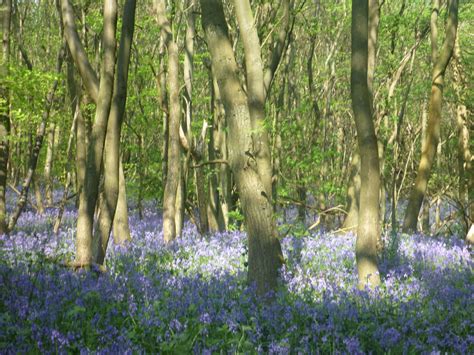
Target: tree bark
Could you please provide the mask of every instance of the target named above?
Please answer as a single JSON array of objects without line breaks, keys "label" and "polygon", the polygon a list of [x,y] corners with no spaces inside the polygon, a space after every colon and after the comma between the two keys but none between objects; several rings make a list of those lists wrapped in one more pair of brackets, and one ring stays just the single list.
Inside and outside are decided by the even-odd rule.
[{"label": "tree bark", "polygon": [[98,226],[100,237],[100,243],[96,260],[97,264],[103,264],[105,259],[106,252],[116,210],[120,191],[119,184],[120,144],[121,130],[125,111],[127,94],[128,73],[135,21],[136,0],[128,0],[124,6],[122,23],[121,36],[117,61],[117,69],[113,93],[112,103],[107,124],[103,161],[104,167],[104,197],[101,201],[100,208],[100,215]]},{"label": "tree bark", "polygon": [[[361,182],[360,171],[360,156],[358,151],[355,151],[351,162],[349,186],[347,193],[347,204],[348,214],[347,214],[343,224],[343,231],[348,232],[357,230],[360,204],[360,186]],[[372,111],[374,110],[373,95],[373,83],[375,74],[377,47],[378,30],[380,15],[379,0],[368,0],[368,38],[367,83]]]},{"label": "tree bark", "polygon": [[8,138],[10,131],[9,96],[9,91],[7,85],[2,81],[7,77],[9,70],[10,42],[10,28],[12,7],[11,0],[3,0],[0,4],[0,37],[2,41],[2,51],[0,59],[0,99],[4,102],[0,107],[0,235],[4,234],[8,232],[6,202],[5,198],[8,169],[9,145]]},{"label": "tree bark", "polygon": [[[104,0],[104,25],[102,43],[104,50],[103,60],[101,66],[102,70],[97,101],[97,105],[94,122],[91,133],[90,144],[87,154],[84,188],[85,198],[80,200],[77,224],[76,251],[76,258],[75,263],[78,267],[87,266],[94,262],[96,250],[94,252],[93,233],[94,214],[98,196],[101,167],[108,119],[111,106],[115,66],[116,39],[117,7],[117,0]],[[76,44],[68,39],[68,44],[73,56],[73,58],[78,55],[73,52],[77,51]],[[86,75],[83,78],[86,88],[92,84],[87,82],[91,77]],[[63,6],[63,16],[65,16],[64,11],[65,11]]]},{"label": "tree bark", "polygon": [[55,135],[55,130],[56,126],[55,123],[50,123],[48,128],[47,143],[47,149],[45,161],[44,172],[44,177],[45,195],[46,203],[49,207],[53,205],[53,199],[52,192],[53,194],[52,178],[53,158]]},{"label": "tree bark", "polygon": [[[422,153],[414,186],[412,190],[407,208],[405,212],[403,227],[403,232],[412,232],[416,231],[419,212],[426,192],[429,178],[434,161],[440,136],[440,128],[442,109],[442,103],[444,84],[444,75],[447,67],[452,56],[456,36],[458,19],[458,0],[451,0],[449,6],[449,12],[446,30],[446,36],[440,52],[435,61],[432,74],[432,83],[428,114],[428,123],[426,141],[422,149]],[[437,43],[433,38],[431,43]],[[437,4],[437,0],[433,1]]]},{"label": "tree bark", "polygon": [[87,92],[95,103],[98,103],[99,89],[99,80],[87,57],[87,55],[79,37],[75,23],[74,16],[74,10],[69,0],[61,0],[61,10],[64,27],[64,34],[72,56],[80,74]]},{"label": "tree bark", "polygon": [[113,222],[113,229],[114,243],[118,245],[122,245],[131,240],[131,236],[128,218],[128,212],[126,190],[125,178],[123,168],[122,160],[120,160],[119,171],[119,192],[116,210]]},{"label": "tree bark", "polygon": [[474,223],[474,198],[468,198],[474,191],[474,182],[472,177],[474,176],[474,167],[471,161],[472,157],[471,152],[469,147],[470,135],[468,124],[468,110],[466,106],[466,99],[464,94],[467,90],[467,84],[461,61],[461,51],[459,43],[459,35],[457,35],[454,51],[454,66],[453,71],[454,87],[457,101],[456,114],[456,118],[458,129],[458,159],[459,181],[458,194],[459,199],[464,206],[466,218],[467,216],[466,231],[470,224]]},{"label": "tree bark", "polygon": [[181,165],[180,161],[181,151],[179,139],[180,115],[179,90],[179,66],[178,47],[175,41],[174,41],[170,23],[166,16],[165,4],[163,0],[155,0],[158,24],[161,28],[162,36],[168,51],[168,75],[169,97],[169,122],[167,172],[164,192],[163,211],[163,237],[166,243],[176,239],[176,225],[175,221],[176,201],[176,196],[181,174]]},{"label": "tree bark", "polygon": [[263,66],[261,57],[260,42],[254,20],[249,0],[233,0],[241,37],[244,48],[248,104],[252,128],[252,148],[255,153],[255,159],[257,164],[258,172],[262,180],[267,195],[271,200],[272,192],[272,169],[270,155],[270,148],[269,139],[265,125],[265,92]]},{"label": "tree bark", "polygon": [[367,80],[368,56],[368,0],[352,0],[352,24],[351,31],[352,35],[351,52],[351,97],[357,132],[359,150],[361,161],[361,178],[360,207],[357,230],[356,257],[359,279],[359,288],[363,289],[367,286],[373,288],[380,284],[380,278],[377,263],[377,241],[379,237],[379,202],[380,176],[377,140],[373,123],[370,93]]},{"label": "tree bark", "polygon": [[201,0],[202,20],[213,68],[222,97],[229,129],[229,163],[235,178],[247,229],[249,244],[248,273],[248,281],[256,284],[258,294],[262,295],[277,287],[278,272],[283,262],[282,252],[273,215],[273,208],[262,179],[259,174],[252,140],[252,126],[247,98],[239,81],[237,64],[228,35],[227,28],[222,2],[217,0]]},{"label": "tree bark", "polygon": [[72,147],[77,125],[78,117],[80,114],[80,106],[77,96],[71,101],[75,102],[75,108],[72,121],[67,144],[66,153],[67,160],[66,165],[66,181],[64,187],[63,196],[60,201],[57,216],[54,225],[53,230],[54,234],[57,234],[59,230],[66,204],[68,199],[68,195],[72,181],[72,166],[71,162],[72,156]]},{"label": "tree bark", "polygon": [[356,232],[357,230],[358,220],[359,216],[360,192],[361,181],[360,180],[360,156],[358,150],[356,150],[353,155],[351,160],[349,180],[349,184],[346,199],[347,197],[347,214],[343,224],[342,228],[344,232]]}]

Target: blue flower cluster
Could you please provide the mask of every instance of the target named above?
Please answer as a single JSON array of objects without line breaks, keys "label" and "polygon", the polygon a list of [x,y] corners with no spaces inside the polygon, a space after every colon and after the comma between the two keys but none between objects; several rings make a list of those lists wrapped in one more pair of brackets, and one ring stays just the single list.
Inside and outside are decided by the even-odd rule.
[{"label": "blue flower cluster", "polygon": [[246,237],[244,232],[218,233],[201,238],[191,224],[186,224],[181,238],[169,245],[162,243],[161,215],[149,206],[142,221],[134,214],[130,219],[133,241],[125,247],[111,246],[107,259],[107,272],[73,272],[63,265],[73,259],[76,215],[71,211],[66,212],[62,228],[57,236],[51,232],[54,218],[52,209],[42,216],[31,213],[23,213],[16,232],[0,238],[0,353],[54,352],[103,353],[193,353],[234,352],[279,354],[298,353],[420,353],[441,352],[474,353],[474,282],[472,256],[460,241],[403,235],[397,236],[396,251],[381,259],[382,286],[374,291],[357,291],[353,235],[336,236],[329,234],[316,233],[306,237],[287,236],[281,241],[287,262],[281,274],[281,287],[269,302],[257,298],[251,285],[246,285]]}]

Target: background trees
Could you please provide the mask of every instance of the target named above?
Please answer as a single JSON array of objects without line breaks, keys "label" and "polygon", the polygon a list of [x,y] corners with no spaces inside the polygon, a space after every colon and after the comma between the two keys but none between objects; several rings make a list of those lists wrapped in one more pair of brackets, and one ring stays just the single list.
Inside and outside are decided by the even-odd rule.
[{"label": "background trees", "polygon": [[[369,227],[353,221],[372,219],[372,236],[398,228],[402,209],[420,183],[419,158],[425,136],[431,157],[437,150],[437,162],[431,166],[431,179],[424,182],[424,219],[431,211],[431,223],[423,226],[418,216],[421,200],[407,209],[404,225],[429,233],[465,234],[472,221],[471,159],[469,149],[473,95],[469,85],[473,71],[472,24],[473,4],[460,1],[458,34],[454,30],[457,1],[439,2],[438,19],[448,19],[447,26],[439,26],[440,62],[432,72],[432,51],[428,38],[432,9],[425,1],[379,1],[374,16],[354,22],[349,1],[203,1],[138,3],[134,26],[131,1],[51,1],[28,2],[12,0],[10,48],[2,58],[1,125],[3,155],[0,172],[0,221],[7,221],[1,205],[2,185],[22,192],[18,186],[29,174],[37,133],[41,133],[46,95],[56,80],[59,88],[50,103],[48,144],[39,150],[35,179],[38,193],[24,200],[28,206],[41,210],[42,190],[50,191],[71,183],[70,194],[60,199],[47,193],[45,206],[55,206],[77,194],[80,214],[78,235],[80,264],[103,261],[111,228],[116,241],[128,240],[125,188],[130,202],[143,215],[143,200],[156,199],[156,208],[163,208],[165,223],[163,237],[169,241],[180,235],[183,218],[199,225],[200,232],[246,228],[249,233],[249,279],[274,286],[281,261],[278,239],[289,233],[305,235],[312,225],[333,231]],[[351,37],[351,23],[366,24],[371,28],[355,49],[370,40],[367,62],[352,68],[355,73],[367,68],[369,80],[359,77],[353,85],[368,85],[363,104],[351,108]],[[436,73],[444,73],[444,106],[434,105],[428,94]],[[61,15],[69,51],[60,72],[55,73],[56,56],[62,46]],[[353,123],[372,122],[369,153],[362,151],[364,129]],[[116,32],[112,13],[104,5],[116,6],[123,30]],[[6,36],[6,3],[2,1],[2,35]],[[373,163],[367,189],[367,155]],[[444,50],[456,54],[450,66]],[[366,203],[366,191],[372,192],[370,209]],[[362,90],[352,88],[354,103]],[[217,18],[211,18],[209,12],[221,9]],[[227,55],[215,49],[226,44]],[[127,72],[127,45],[130,49],[130,64]],[[374,154],[374,134],[377,138],[377,159]],[[432,129],[435,112],[439,128]],[[293,223],[291,213],[298,214],[298,223]],[[125,113],[120,112],[127,97]],[[99,100],[101,80],[103,100]],[[275,219],[283,223],[279,231]],[[114,53],[118,45],[118,64]],[[75,155],[77,164],[69,163]]]}]

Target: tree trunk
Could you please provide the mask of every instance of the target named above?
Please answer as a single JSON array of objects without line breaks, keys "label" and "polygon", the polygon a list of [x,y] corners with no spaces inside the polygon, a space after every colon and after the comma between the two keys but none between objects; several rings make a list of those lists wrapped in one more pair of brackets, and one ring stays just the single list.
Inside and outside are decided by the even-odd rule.
[{"label": "tree trunk", "polygon": [[128,72],[133,35],[135,18],[136,0],[128,0],[124,7],[121,33],[121,37],[117,61],[117,70],[114,87],[112,103],[107,124],[103,161],[104,167],[104,197],[100,206],[100,215],[98,226],[100,237],[98,241],[100,240],[96,262],[103,265],[105,257],[113,221],[116,211],[119,194],[120,136],[125,111],[127,94]]},{"label": "tree trunk", "polygon": [[45,198],[47,206],[53,206],[53,195],[52,178],[53,156],[55,136],[55,129],[56,127],[55,123],[50,123],[48,128],[47,141],[47,150],[46,154],[44,170],[44,174]]},{"label": "tree trunk", "polygon": [[352,0],[352,24],[351,31],[352,35],[351,80],[351,97],[357,132],[359,150],[361,161],[361,178],[360,207],[357,230],[356,257],[359,279],[359,288],[363,289],[367,286],[371,288],[380,285],[380,278],[377,263],[377,243],[379,236],[379,210],[380,176],[377,141],[373,122],[370,92],[367,79],[368,57],[368,2],[364,0]]},{"label": "tree trunk", "polygon": [[32,182],[35,194],[36,210],[39,215],[43,215],[45,211],[44,209],[43,198],[40,185],[38,181],[38,177],[37,176],[33,178]]},{"label": "tree trunk", "polygon": [[71,162],[72,156],[72,150],[73,142],[76,130],[78,117],[80,114],[80,105],[77,97],[71,101],[76,103],[71,126],[69,133],[68,141],[66,151],[67,162],[66,163],[66,181],[64,187],[63,196],[59,203],[58,213],[54,225],[53,229],[54,235],[58,233],[62,218],[68,198],[68,195],[72,181],[72,166]]},{"label": "tree trunk", "polygon": [[[427,189],[428,181],[435,157],[440,135],[440,128],[442,109],[442,102],[444,83],[444,75],[452,55],[456,36],[458,19],[458,0],[450,0],[448,20],[446,30],[446,36],[441,51],[437,56],[433,55],[433,59],[436,58],[433,69],[431,92],[429,104],[427,135],[425,144],[423,145],[421,158],[418,168],[416,180],[410,196],[408,205],[405,212],[403,227],[404,232],[412,232],[416,231],[418,215]],[[436,33],[435,25],[431,34]],[[432,43],[436,43],[436,39],[432,39]],[[432,52],[438,52],[433,47]],[[439,11],[435,8],[432,12]],[[435,4],[438,1],[434,0]]]},{"label": "tree trunk", "polygon": [[[347,192],[347,207],[348,213],[344,221],[342,228],[344,232],[355,232],[357,228],[359,216],[360,192],[361,181],[360,172],[360,156],[358,151],[355,151],[351,162],[349,186]],[[375,73],[377,50],[377,46],[378,30],[380,14],[379,0],[368,0],[368,22],[367,77],[367,84],[369,92],[370,103],[372,112],[374,107],[373,98],[373,84]]]},{"label": "tree trunk", "polygon": [[458,164],[459,176],[458,197],[465,209],[466,221],[466,232],[470,224],[474,223],[474,198],[468,198],[474,191],[474,174],[473,165],[471,161],[472,157],[469,146],[470,134],[468,124],[468,111],[466,106],[464,94],[467,90],[467,84],[461,61],[461,52],[459,42],[459,35],[457,35],[454,51],[454,77],[454,87],[457,101],[456,118],[458,129]]},{"label": "tree trunk", "polygon": [[119,192],[116,210],[113,222],[113,229],[114,243],[118,245],[122,245],[131,240],[131,235],[129,226],[127,201],[125,180],[122,161],[120,159],[119,172]]},{"label": "tree trunk", "polygon": [[265,92],[263,67],[260,48],[260,43],[249,0],[233,0],[241,37],[244,48],[248,105],[252,127],[252,148],[255,153],[255,157],[258,173],[262,180],[267,196],[271,202],[272,197],[272,169],[270,155],[270,148],[269,139],[265,125]]},{"label": "tree trunk", "polygon": [[[108,119],[110,111],[114,81],[116,42],[117,0],[104,0],[104,25],[102,43],[104,50],[101,76],[97,100],[97,105],[94,122],[92,129],[89,148],[87,153],[86,168],[84,184],[84,199],[80,199],[77,223],[76,252],[76,257],[75,264],[79,267],[87,266],[94,262],[96,251],[93,250],[94,245],[93,240],[93,232],[94,214],[98,197],[101,168]],[[76,61],[76,65],[80,69],[82,64],[78,64],[76,58],[78,53],[74,42],[66,36],[71,53]],[[92,84],[88,82],[90,77],[80,72],[86,88]],[[67,12],[63,7],[63,18],[66,19]],[[69,27],[65,19],[65,28]],[[68,0],[63,0],[63,4]]]},{"label": "tree trunk", "polygon": [[229,40],[222,2],[217,0],[201,0],[202,20],[213,67],[222,97],[229,129],[229,163],[235,178],[244,216],[249,242],[248,279],[250,283],[256,283],[258,294],[262,295],[277,287],[278,272],[283,262],[283,258],[273,213],[272,203],[258,169],[252,138],[252,126],[247,98],[239,81],[238,70],[231,44]]},{"label": "tree trunk", "polygon": [[168,51],[168,75],[169,97],[169,120],[167,170],[164,192],[163,207],[163,237],[166,243],[176,239],[176,224],[175,220],[176,206],[176,196],[179,183],[181,176],[181,164],[180,160],[181,154],[181,150],[179,138],[180,116],[179,89],[179,66],[178,47],[175,41],[174,41],[170,23],[166,16],[165,4],[163,0],[155,0],[155,4],[157,11],[157,20],[162,32],[162,36]]},{"label": "tree trunk", "polygon": [[[7,180],[8,169],[9,146],[8,137],[10,133],[9,95],[8,87],[2,82],[0,82],[0,98],[3,103],[0,107],[0,235],[4,234],[8,232],[7,219],[7,213],[5,196]],[[0,77],[4,78],[8,75],[9,69],[10,41],[10,24],[12,7],[11,0],[5,0],[0,3],[0,37],[2,41],[2,51],[0,59]]]},{"label": "tree trunk", "polygon": [[356,232],[357,228],[359,215],[360,193],[360,188],[361,184],[360,177],[360,156],[358,150],[355,150],[351,161],[349,181],[349,185],[347,193],[347,208],[348,212],[344,221],[342,228],[345,232]]}]

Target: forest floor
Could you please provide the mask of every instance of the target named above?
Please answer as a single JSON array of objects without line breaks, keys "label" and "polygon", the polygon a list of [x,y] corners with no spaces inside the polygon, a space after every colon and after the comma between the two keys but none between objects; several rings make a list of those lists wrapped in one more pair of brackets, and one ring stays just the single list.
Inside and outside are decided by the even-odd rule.
[{"label": "forest floor", "polygon": [[153,208],[147,207],[141,221],[135,212],[129,217],[133,240],[128,247],[111,246],[108,251],[106,272],[73,272],[62,265],[74,256],[75,212],[67,210],[58,236],[51,231],[56,211],[51,209],[41,216],[33,212],[23,213],[14,234],[0,237],[0,353],[122,353],[126,352],[169,353],[201,353],[224,352],[285,354],[290,353],[429,353],[433,352],[474,353],[474,265],[471,253],[459,239],[426,237],[422,235],[398,235],[387,240],[385,252],[380,261],[383,285],[375,291],[356,290],[355,237],[350,234],[336,236],[317,232],[304,236],[287,235],[281,240],[287,263],[281,274],[282,282],[273,302],[261,302],[246,284],[246,234],[239,231],[220,233],[201,238],[192,224],[186,223],[181,239],[166,246],[162,240],[161,215]]}]

